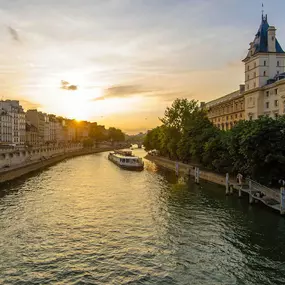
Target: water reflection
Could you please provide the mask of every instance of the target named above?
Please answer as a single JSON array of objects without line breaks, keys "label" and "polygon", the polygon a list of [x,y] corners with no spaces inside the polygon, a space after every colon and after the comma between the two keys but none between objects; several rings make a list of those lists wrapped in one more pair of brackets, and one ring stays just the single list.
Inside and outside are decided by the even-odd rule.
[{"label": "water reflection", "polygon": [[[72,159],[54,166],[26,180],[19,181],[1,190],[0,207],[0,262],[2,266],[0,270],[0,283],[15,284],[86,284],[284,284],[284,246],[285,228],[284,219],[262,207],[248,205],[246,199],[239,200],[235,197],[225,197],[224,189],[212,184],[204,183],[198,186],[191,181],[177,180],[175,174],[159,168],[152,163],[146,162],[146,170],[140,173],[122,170],[107,160],[107,154],[97,154]],[[142,150],[137,153],[143,155]]]}]

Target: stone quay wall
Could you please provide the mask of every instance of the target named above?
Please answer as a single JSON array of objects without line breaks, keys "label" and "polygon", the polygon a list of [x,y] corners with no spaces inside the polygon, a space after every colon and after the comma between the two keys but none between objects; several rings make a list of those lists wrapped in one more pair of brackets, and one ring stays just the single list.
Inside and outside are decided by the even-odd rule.
[{"label": "stone quay wall", "polygon": [[[200,179],[207,181],[208,181],[221,185],[225,186],[226,184],[226,180],[225,175],[223,175],[208,171],[200,169]],[[148,153],[145,158],[150,161],[154,162],[160,166],[168,169],[174,171],[176,171],[176,161],[171,160],[163,157],[150,155]],[[178,171],[180,175],[184,175],[195,176],[195,165],[183,164],[185,163],[178,162]]]},{"label": "stone quay wall", "polygon": [[[0,183],[4,183],[15,179],[35,171],[41,170],[47,167],[69,158],[101,152],[113,150],[115,147],[107,146],[101,146],[103,147],[85,149],[78,145],[66,148],[44,148],[37,151],[23,151],[10,153],[6,153],[4,157],[1,153],[2,157],[0,160],[0,165],[2,166],[0,169]],[[10,167],[6,167],[7,164]]]}]

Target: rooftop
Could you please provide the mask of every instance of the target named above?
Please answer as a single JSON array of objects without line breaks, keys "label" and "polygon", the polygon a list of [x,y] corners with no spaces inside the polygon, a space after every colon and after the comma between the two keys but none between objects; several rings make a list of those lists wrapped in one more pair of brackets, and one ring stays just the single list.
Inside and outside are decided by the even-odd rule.
[{"label": "rooftop", "polygon": [[206,108],[208,108],[224,102],[226,102],[236,98],[242,95],[242,92],[239,90],[237,90],[233,92],[217,99],[211,101],[205,104]]},{"label": "rooftop", "polygon": [[[268,23],[267,19],[267,15],[262,15],[262,20],[259,28],[255,36],[253,43],[252,42],[253,48],[253,53],[251,56],[251,51],[248,52],[246,59],[253,55],[254,55],[258,53],[267,53],[268,51],[268,32],[267,34],[268,29],[270,26]],[[275,39],[276,53],[284,53],[284,52],[277,39]]]}]

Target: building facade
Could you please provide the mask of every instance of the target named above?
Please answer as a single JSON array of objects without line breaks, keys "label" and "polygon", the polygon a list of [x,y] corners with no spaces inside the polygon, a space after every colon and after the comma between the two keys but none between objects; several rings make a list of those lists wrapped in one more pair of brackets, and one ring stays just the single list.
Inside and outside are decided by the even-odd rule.
[{"label": "building facade", "polygon": [[0,103],[0,110],[1,114],[0,115],[1,119],[0,124],[0,139],[2,144],[11,144],[15,145],[20,146],[25,144],[26,136],[26,124],[25,115],[24,111],[22,107],[19,103],[19,101],[13,100],[2,100]]},{"label": "building facade", "polygon": [[217,127],[222,130],[228,130],[232,128],[237,122],[244,119],[244,110],[245,106],[244,99],[244,85],[241,85],[239,90],[207,103],[206,107],[210,121]]},{"label": "building facade", "polygon": [[39,144],[44,144],[45,130],[45,117],[43,113],[36,110],[37,109],[31,109],[33,110],[28,110],[26,113],[26,117],[27,121],[28,121],[37,128],[38,132],[38,138]]},{"label": "building facade", "polygon": [[265,115],[273,118],[284,114],[285,78],[285,53],[283,50],[276,37],[276,31],[275,27],[268,24],[267,17],[262,15],[262,19],[261,24],[255,37],[253,42],[251,42],[247,56],[243,61],[245,65],[245,83],[246,89],[244,94],[245,98],[245,119],[248,120],[256,119],[260,116]]},{"label": "building facade", "polygon": [[38,146],[40,142],[39,143],[38,129],[33,125],[29,122],[27,122],[26,125],[26,145],[31,146]]},{"label": "building facade", "polygon": [[243,61],[245,70],[245,84],[240,86],[239,90],[227,95],[207,103],[205,106],[208,112],[209,119],[219,128],[225,130],[231,129],[239,120],[254,120],[261,116],[267,116],[275,118],[281,115],[285,114],[285,54],[276,37],[276,27],[268,25],[267,15],[262,15],[261,23],[253,41],[250,45],[248,53]]}]

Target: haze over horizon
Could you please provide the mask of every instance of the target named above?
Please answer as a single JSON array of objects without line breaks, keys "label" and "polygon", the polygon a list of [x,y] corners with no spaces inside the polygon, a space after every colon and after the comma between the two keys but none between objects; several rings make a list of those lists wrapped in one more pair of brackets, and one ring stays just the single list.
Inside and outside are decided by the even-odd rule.
[{"label": "haze over horizon", "polygon": [[[27,0],[0,0],[1,35],[0,54],[0,96],[4,99],[19,99],[25,108],[37,108],[43,111],[81,120],[96,121],[102,125],[119,127],[129,133],[136,133],[157,126],[166,106],[170,105],[174,99],[184,97],[201,101],[208,101],[236,90],[244,81],[244,67],[241,61],[246,55],[250,43],[253,39],[261,20],[261,1],[211,0],[80,0],[45,1]],[[285,48],[285,21],[282,14],[285,9],[285,2],[281,0],[271,1],[263,1],[269,24],[277,27],[277,37],[281,46]]]}]

